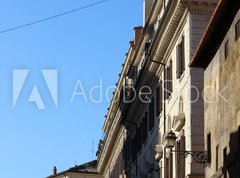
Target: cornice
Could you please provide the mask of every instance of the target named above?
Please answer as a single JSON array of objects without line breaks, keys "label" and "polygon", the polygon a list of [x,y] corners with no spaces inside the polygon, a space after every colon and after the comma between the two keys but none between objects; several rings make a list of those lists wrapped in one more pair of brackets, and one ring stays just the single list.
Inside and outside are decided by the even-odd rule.
[{"label": "cornice", "polygon": [[111,126],[110,125],[110,130],[107,136],[104,146],[103,146],[101,154],[99,159],[98,160],[98,172],[101,173],[102,173],[105,168],[105,164],[106,165],[108,161],[110,156],[109,155],[112,148],[113,148],[116,141],[117,136],[119,135],[119,130],[123,127],[120,124],[121,113],[120,110],[118,110],[116,115]]},{"label": "cornice", "polygon": [[212,13],[215,8],[217,3],[216,0],[197,0],[199,1],[191,0],[181,0],[181,3],[188,9],[190,13],[205,14],[212,14]]}]

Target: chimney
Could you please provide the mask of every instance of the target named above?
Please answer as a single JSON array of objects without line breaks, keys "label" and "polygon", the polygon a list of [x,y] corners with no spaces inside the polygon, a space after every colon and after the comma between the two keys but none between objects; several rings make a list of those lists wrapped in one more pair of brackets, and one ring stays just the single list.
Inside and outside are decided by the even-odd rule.
[{"label": "chimney", "polygon": [[54,176],[57,175],[57,169],[55,165],[53,169],[53,174]]},{"label": "chimney", "polygon": [[134,30],[134,45],[137,46],[142,34],[143,27],[141,26],[137,27],[135,27]]},{"label": "chimney", "polygon": [[143,24],[145,27],[145,24],[148,19],[148,17],[150,13],[150,11],[152,7],[154,0],[143,0]]}]

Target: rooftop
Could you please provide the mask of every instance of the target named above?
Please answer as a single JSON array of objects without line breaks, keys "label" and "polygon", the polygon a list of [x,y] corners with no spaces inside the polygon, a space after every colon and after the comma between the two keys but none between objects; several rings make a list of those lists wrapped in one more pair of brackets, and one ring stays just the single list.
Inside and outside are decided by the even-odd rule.
[{"label": "rooftop", "polygon": [[216,8],[211,18],[208,26],[206,31],[203,36],[197,49],[189,65],[191,67],[200,67],[206,69],[206,68],[209,64],[219,48],[226,34],[230,27],[233,20],[239,9],[240,4],[240,0],[219,0]]},{"label": "rooftop", "polygon": [[97,162],[95,159],[94,161],[88,162],[81,165],[75,166],[67,170],[56,174],[57,175],[52,175],[46,178],[53,178],[63,174],[70,173],[78,173],[93,174],[98,174],[97,169]]}]

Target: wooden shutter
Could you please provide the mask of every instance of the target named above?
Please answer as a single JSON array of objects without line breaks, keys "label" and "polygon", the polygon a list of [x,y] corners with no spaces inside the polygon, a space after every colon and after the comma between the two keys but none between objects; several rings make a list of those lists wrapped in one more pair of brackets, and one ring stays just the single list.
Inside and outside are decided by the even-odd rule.
[{"label": "wooden shutter", "polygon": [[159,94],[160,92],[160,99],[159,97],[160,103],[160,112],[162,112],[163,108],[163,90],[162,81],[160,81],[160,89]]},{"label": "wooden shutter", "polygon": [[131,142],[132,142],[131,146],[132,152],[132,161],[134,162],[136,160],[137,154],[137,148],[136,144],[137,146],[136,138],[137,138],[135,133],[134,137],[133,137]]},{"label": "wooden shutter", "polygon": [[141,139],[142,141],[141,136],[141,123],[140,125],[137,129],[137,141],[136,139],[137,143],[137,152],[140,152],[142,145]]},{"label": "wooden shutter", "polygon": [[154,105],[155,107],[154,103],[155,101],[153,97],[151,100],[151,103],[149,105],[149,131],[151,131],[154,126],[154,121],[155,123],[154,119],[155,121],[155,112]]},{"label": "wooden shutter", "polygon": [[169,158],[170,159],[169,164],[169,177],[172,178],[173,178],[173,154],[171,151]]},{"label": "wooden shutter", "polygon": [[172,83],[173,77],[172,78],[173,74],[172,76],[173,71],[172,64],[172,60],[170,60],[169,73],[169,90],[172,94],[173,88],[173,81]]},{"label": "wooden shutter", "polygon": [[183,35],[181,45],[181,75],[182,75],[185,69],[185,38]]},{"label": "wooden shutter", "polygon": [[164,89],[164,100],[168,99],[168,94],[167,90],[168,92],[167,83],[167,70],[168,72],[167,68],[165,68],[164,79],[164,83],[163,87],[164,85],[163,91]]},{"label": "wooden shutter", "polygon": [[148,113],[146,113],[143,118],[142,129],[142,143],[146,143],[145,142],[147,139],[148,134],[147,125],[148,124],[147,119],[147,115],[146,114]]},{"label": "wooden shutter", "polygon": [[158,86],[156,89],[156,116],[159,116],[160,112],[161,112],[160,109],[161,102],[160,97],[160,90],[161,86]]},{"label": "wooden shutter", "polygon": [[177,79],[180,78],[181,75],[180,70],[181,56],[181,45],[177,45],[176,52],[176,75]]},{"label": "wooden shutter", "polygon": [[[181,171],[180,178],[185,178],[186,174],[185,176],[185,166],[186,162],[185,164],[185,158],[183,157],[184,158],[180,158],[180,171],[181,169],[180,173]],[[185,137],[181,137],[180,144],[180,151],[183,151],[181,150],[185,151],[186,149],[185,143],[186,145],[185,141]]]}]

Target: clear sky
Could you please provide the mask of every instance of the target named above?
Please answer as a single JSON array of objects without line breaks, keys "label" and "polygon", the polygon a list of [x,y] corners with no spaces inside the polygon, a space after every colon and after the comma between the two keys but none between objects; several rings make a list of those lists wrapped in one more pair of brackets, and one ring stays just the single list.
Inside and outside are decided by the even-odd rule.
[{"label": "clear sky", "polygon": [[[7,33],[0,34],[0,135],[0,177],[13,178],[43,178],[51,174],[55,164],[60,172],[71,167],[76,163],[80,164],[92,160],[92,140],[94,140],[94,157],[98,141],[102,135],[102,127],[109,103],[104,96],[102,102],[97,104],[89,101],[89,93],[92,87],[100,84],[100,78],[103,82],[103,93],[110,86],[117,82],[124,58],[129,46],[129,41],[133,39],[133,27],[142,25],[142,0],[110,0],[102,4],[59,18],[39,24]],[[0,11],[0,31],[12,27],[64,12],[73,9],[98,1],[98,0],[9,0],[1,2]],[[54,69],[58,71],[58,107],[55,106],[41,72],[42,69]],[[15,107],[12,107],[13,94],[13,71],[17,69],[28,69],[29,73],[23,86]],[[35,84],[45,105],[45,110],[38,110],[36,104],[27,101]],[[83,96],[77,95],[71,103],[71,98],[78,80],[80,80],[89,103],[85,102]],[[97,98],[100,94],[95,90],[93,97]]]}]

